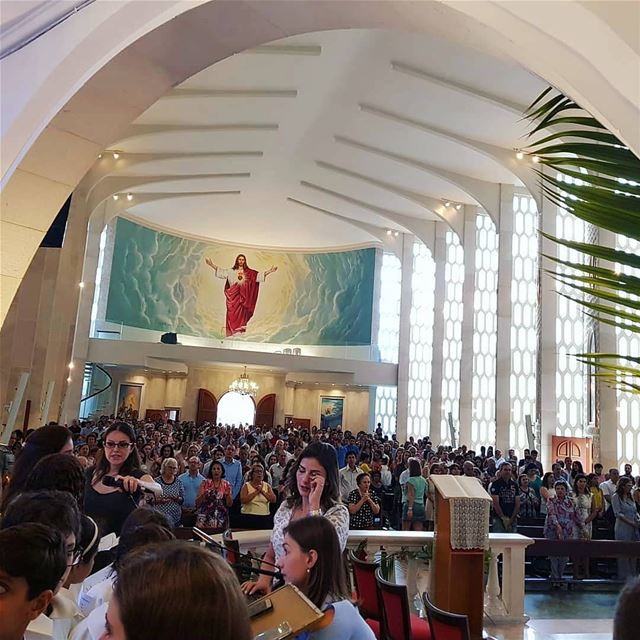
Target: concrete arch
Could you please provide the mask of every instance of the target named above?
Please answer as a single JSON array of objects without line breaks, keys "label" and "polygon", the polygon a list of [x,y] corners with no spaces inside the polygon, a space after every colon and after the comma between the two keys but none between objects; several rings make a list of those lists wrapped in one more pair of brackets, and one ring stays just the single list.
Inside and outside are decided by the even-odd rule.
[{"label": "concrete arch", "polygon": [[0,284],[0,319],[4,317],[31,259],[61,204],[93,164],[98,153],[123,133],[131,122],[172,87],[211,64],[230,55],[273,40],[300,33],[345,28],[377,28],[436,33],[491,53],[505,54],[543,78],[587,108],[636,152],[640,152],[639,102],[640,78],[627,70],[638,68],[640,46],[616,30],[616,24],[636,19],[640,10],[635,3],[615,3],[609,15],[593,12],[581,2],[549,3],[370,2],[365,9],[362,2],[309,0],[297,3],[295,12],[286,0],[141,3],[131,0],[115,3],[95,3],[24,49],[3,60],[2,197]]}]

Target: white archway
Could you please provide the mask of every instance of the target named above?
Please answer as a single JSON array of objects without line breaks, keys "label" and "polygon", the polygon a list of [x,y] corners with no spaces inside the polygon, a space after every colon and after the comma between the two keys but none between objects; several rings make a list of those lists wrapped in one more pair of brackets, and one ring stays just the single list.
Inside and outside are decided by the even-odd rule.
[{"label": "white archway", "polygon": [[556,86],[594,114],[637,153],[640,147],[637,73],[624,74],[624,69],[637,69],[640,53],[612,24],[629,24],[638,15],[633,3],[609,3],[610,20],[591,11],[580,2],[563,2],[561,20],[557,3],[370,2],[327,2],[312,0],[297,2],[293,11],[290,1],[250,2],[217,0],[198,4],[185,2],[149,3],[135,2],[95,3],[70,20],[3,61],[2,198],[0,284],[0,317],[2,321],[36,250],[57,211],[105,146],[119,137],[128,124],[175,85],[218,60],[252,47],[293,34],[343,28],[381,28],[442,34],[461,39],[479,49],[508,56]]},{"label": "white archway", "polygon": [[255,424],[256,407],[255,402],[252,396],[231,391],[222,395],[218,402],[217,415],[217,419],[218,423],[231,425],[248,424],[252,425]]}]

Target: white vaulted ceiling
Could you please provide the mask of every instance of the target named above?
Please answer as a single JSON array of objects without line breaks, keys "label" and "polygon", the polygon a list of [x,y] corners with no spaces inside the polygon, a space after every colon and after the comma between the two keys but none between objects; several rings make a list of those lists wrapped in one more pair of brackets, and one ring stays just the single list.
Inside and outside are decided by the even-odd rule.
[{"label": "white vaulted ceiling", "polygon": [[132,124],[126,136],[109,148],[122,154],[101,177],[104,189],[93,189],[111,207],[109,194],[120,190],[134,194],[126,209],[130,216],[179,233],[248,245],[297,248],[344,247],[376,241],[375,228],[405,230],[407,219],[438,220],[445,200],[466,204],[478,204],[478,196],[499,183],[520,185],[530,177],[530,168],[514,163],[513,148],[523,145],[521,111],[545,86],[543,82],[508,60],[500,60],[436,37],[379,31],[350,30],[316,33],[293,37],[231,57],[195,75],[162,98]]}]

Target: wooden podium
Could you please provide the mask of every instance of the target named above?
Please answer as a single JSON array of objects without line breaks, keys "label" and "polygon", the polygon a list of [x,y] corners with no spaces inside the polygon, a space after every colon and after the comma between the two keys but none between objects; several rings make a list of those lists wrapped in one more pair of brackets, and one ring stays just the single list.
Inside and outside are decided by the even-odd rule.
[{"label": "wooden podium", "polygon": [[482,639],[483,621],[484,589],[483,577],[484,569],[484,551],[488,542],[489,518],[491,499],[477,479],[460,476],[430,476],[434,484],[436,493],[434,551],[431,597],[437,607],[453,613],[463,614],[468,617],[471,636],[475,639]]}]

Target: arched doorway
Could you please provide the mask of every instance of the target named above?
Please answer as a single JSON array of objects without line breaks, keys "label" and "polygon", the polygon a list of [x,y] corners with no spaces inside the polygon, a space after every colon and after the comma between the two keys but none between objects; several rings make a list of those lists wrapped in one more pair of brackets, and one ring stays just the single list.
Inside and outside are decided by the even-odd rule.
[{"label": "arched doorway", "polygon": [[222,396],[218,402],[217,415],[217,421],[224,425],[255,424],[256,409],[256,405],[252,396],[231,391],[229,391]]}]

